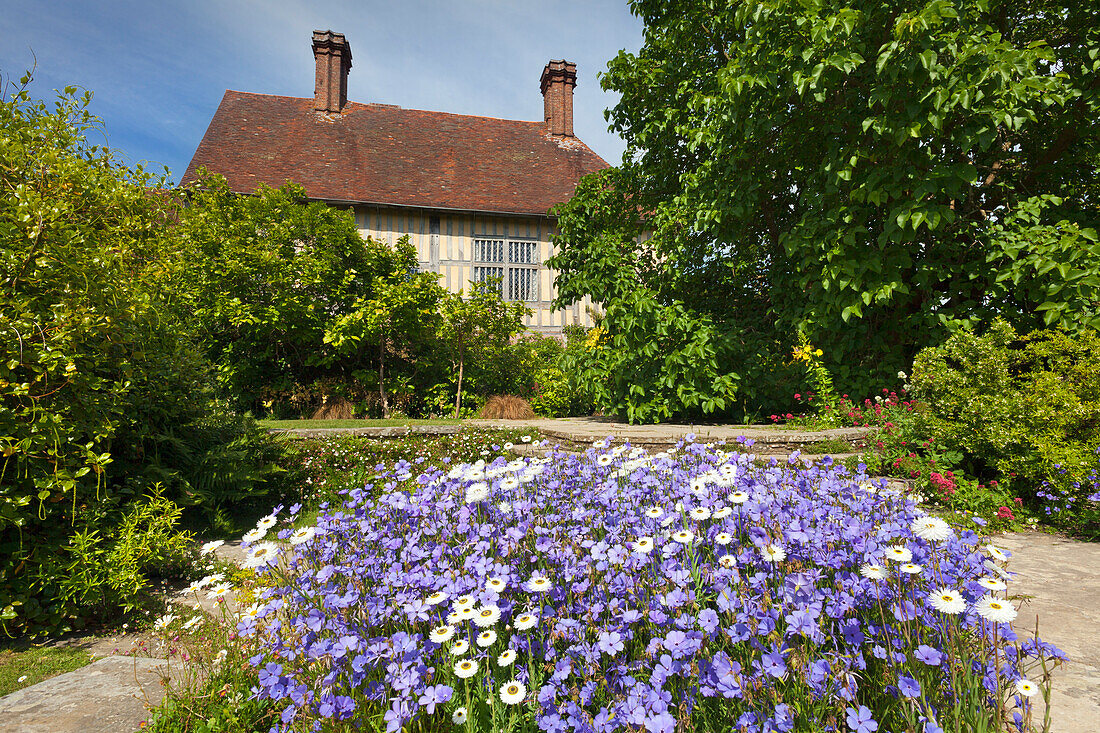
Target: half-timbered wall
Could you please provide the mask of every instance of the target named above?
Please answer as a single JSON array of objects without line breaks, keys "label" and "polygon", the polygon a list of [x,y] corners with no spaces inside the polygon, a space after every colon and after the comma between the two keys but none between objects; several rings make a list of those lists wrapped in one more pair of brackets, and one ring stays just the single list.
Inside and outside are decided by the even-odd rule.
[{"label": "half-timbered wall", "polygon": [[[547,217],[515,217],[371,206],[355,206],[354,213],[360,233],[392,244],[407,234],[418,252],[420,270],[439,273],[441,285],[451,292],[468,290],[470,281],[479,275],[495,272],[498,266],[504,276],[504,294],[530,292],[534,299],[525,301],[533,313],[526,320],[527,328],[547,334],[560,334],[563,326],[575,324],[591,327],[593,323],[589,311],[592,303],[587,299],[566,309],[552,310],[555,272],[545,266],[553,247],[549,240],[553,221]],[[529,274],[537,279],[537,288],[527,282],[528,270],[538,270]],[[501,242],[501,256],[493,246],[484,242]],[[529,262],[532,250],[537,254],[537,263]],[[515,268],[515,272],[510,283],[508,270]]]}]

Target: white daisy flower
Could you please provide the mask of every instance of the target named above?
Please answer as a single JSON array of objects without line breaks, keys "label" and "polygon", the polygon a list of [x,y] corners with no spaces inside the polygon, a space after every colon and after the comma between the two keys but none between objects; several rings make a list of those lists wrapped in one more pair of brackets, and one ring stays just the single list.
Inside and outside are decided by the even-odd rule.
[{"label": "white daisy flower", "polygon": [[462,621],[472,619],[477,616],[478,612],[472,604],[467,606],[458,606],[453,612],[458,621]]},{"label": "white daisy flower", "polygon": [[645,536],[643,537],[639,537],[636,542],[632,543],[632,547],[634,551],[643,554],[647,554],[654,549],[654,541],[652,537]]},{"label": "white daisy flower", "polygon": [[726,517],[731,515],[733,511],[731,507],[724,507],[717,510],[713,513],[713,519],[722,519]]},{"label": "white daisy flower", "polygon": [[255,542],[262,539],[266,536],[266,530],[257,527],[245,533],[241,539],[245,542]]},{"label": "white daisy flower", "polygon": [[1001,549],[991,544],[985,546],[986,551],[996,560],[1001,562],[1005,562],[1009,560],[1009,556]]},{"label": "white daisy flower", "polygon": [[545,577],[538,576],[530,579],[527,585],[527,589],[531,592],[536,593],[542,593],[550,590],[552,586],[551,582]]},{"label": "white daisy flower", "polygon": [[715,542],[720,545],[727,545],[731,543],[733,539],[733,535],[723,532],[716,535],[714,539]]},{"label": "white daisy flower", "polygon": [[937,611],[950,615],[957,615],[965,611],[966,604],[965,600],[960,593],[955,590],[948,588],[941,588],[932,592],[928,596],[928,602]]},{"label": "white daisy flower", "polygon": [[726,554],[719,559],[719,563],[722,567],[727,569],[732,568],[736,565],[736,561],[735,557],[731,554]]},{"label": "white daisy flower", "polygon": [[675,515],[670,515],[660,521],[660,525],[662,528],[666,528],[670,526],[676,519]]},{"label": "white daisy flower", "polygon": [[496,624],[501,615],[501,611],[499,607],[493,604],[486,604],[479,609],[473,619],[474,624],[481,628],[488,628]]},{"label": "white daisy flower", "polygon": [[460,656],[466,653],[470,647],[469,642],[465,639],[460,639],[452,644],[450,648],[450,653],[454,656]]},{"label": "white daisy flower", "polygon": [[500,578],[491,578],[486,581],[486,589],[494,592],[498,594],[502,593],[506,587],[506,582]]},{"label": "white daisy flower", "polygon": [[659,507],[654,506],[649,509],[645,512],[645,515],[650,518],[658,518],[662,516],[663,510]]},{"label": "white daisy flower", "polygon": [[1015,684],[1019,694],[1025,697],[1030,697],[1039,692],[1039,687],[1034,683],[1026,679],[1019,679]]},{"label": "white daisy flower", "polygon": [[201,547],[200,552],[203,556],[211,553],[215,550],[224,545],[224,540],[215,540],[204,543]]},{"label": "white daisy flower", "polygon": [[730,494],[728,498],[731,503],[736,504],[741,504],[745,502],[749,499],[749,495],[743,491],[735,491]]},{"label": "white daisy flower", "polygon": [[924,568],[920,565],[909,562],[899,565],[899,570],[904,573],[912,575],[920,574]]},{"label": "white daisy flower", "polygon": [[194,616],[182,625],[183,630],[190,630],[201,624],[203,621],[203,616]]},{"label": "white daisy flower", "polygon": [[471,595],[464,595],[454,600],[453,604],[455,608],[469,606],[475,604],[475,598]]},{"label": "white daisy flower", "polygon": [[533,438],[529,435],[523,435],[525,436],[521,436],[521,442],[526,443],[530,443],[532,439]]},{"label": "white daisy flower", "polygon": [[202,588],[224,580],[224,573],[214,573],[216,574],[209,575],[200,580],[199,583]]},{"label": "white daisy flower", "polygon": [[912,559],[912,552],[904,546],[900,545],[893,545],[887,548],[886,553],[887,558],[900,563],[909,563]]},{"label": "white daisy flower", "polygon": [[929,516],[915,520],[911,526],[912,532],[922,539],[933,542],[944,541],[950,538],[953,534],[951,529],[947,522],[938,517]]},{"label": "white daisy flower", "polygon": [[196,593],[204,588],[205,584],[201,581],[194,581],[185,588],[183,592],[186,593]]},{"label": "white daisy flower", "polygon": [[497,657],[497,664],[499,667],[506,668],[510,666],[515,661],[517,654],[515,650],[509,649],[504,652]]},{"label": "white daisy flower", "polygon": [[695,521],[702,521],[710,518],[712,513],[710,509],[705,507],[698,507],[691,510],[690,515]]},{"label": "white daisy flower", "polygon": [[690,544],[694,539],[694,533],[686,529],[674,533],[671,537],[674,541],[683,544]]},{"label": "white daisy flower", "polygon": [[245,567],[252,568],[257,568],[268,565],[271,561],[275,559],[279,553],[279,548],[274,542],[261,542],[250,549],[245,559],[244,563]]},{"label": "white daisy flower", "polygon": [[441,625],[432,629],[429,634],[429,638],[433,643],[442,644],[450,640],[454,635],[456,631],[455,627],[451,625]]},{"label": "white daisy flower", "polygon": [[533,614],[527,613],[521,615],[515,620],[514,625],[516,629],[521,631],[530,629],[537,625],[538,621],[538,617]]},{"label": "white daisy flower", "polygon": [[454,671],[457,676],[462,679],[468,679],[478,672],[478,661],[471,659],[465,659],[456,663],[454,667]]},{"label": "white daisy flower", "polygon": [[206,596],[211,599],[220,598],[233,590],[232,584],[227,582],[222,582],[210,588]]},{"label": "white daisy flower", "polygon": [[883,566],[873,563],[865,563],[860,568],[860,573],[863,577],[874,580],[881,580],[886,578],[886,571]]},{"label": "white daisy flower", "polygon": [[273,515],[268,515],[261,518],[257,523],[256,528],[266,531],[275,525],[278,519]]},{"label": "white daisy flower", "polygon": [[516,679],[507,683],[501,688],[500,697],[505,704],[512,705],[520,703],[526,695],[526,687]]},{"label": "white daisy flower", "polygon": [[432,606],[445,602],[448,596],[444,591],[436,591],[431,594],[425,599],[425,603]]},{"label": "white daisy flower", "polygon": [[492,645],[497,639],[497,633],[491,629],[481,632],[476,639],[476,644],[482,648],[486,648]]},{"label": "white daisy flower", "polygon": [[316,533],[316,527],[302,527],[293,532],[289,538],[290,545],[300,545],[312,540]]},{"label": "white daisy flower", "polygon": [[613,460],[612,456],[606,454],[602,454],[597,459],[597,464],[601,466],[607,466],[611,464]]},{"label": "white daisy flower", "polygon": [[995,623],[1006,623],[1010,622],[1016,618],[1017,612],[1014,606],[1009,602],[1005,600],[997,598],[991,595],[986,595],[974,604],[973,610],[980,616],[985,619]]},{"label": "white daisy flower", "polygon": [[468,715],[466,707],[459,707],[452,713],[452,722],[456,725],[464,725]]},{"label": "white daisy flower", "polygon": [[477,482],[466,488],[465,496],[465,503],[478,503],[485,500],[488,496],[489,490],[487,485],[483,482]]},{"label": "white daisy flower", "polygon": [[514,446],[512,442],[505,442],[503,446],[504,451],[505,450],[511,450]]},{"label": "white daisy flower", "polygon": [[977,583],[987,590],[994,591],[1003,591],[1007,589],[1007,584],[998,579],[990,577],[983,577],[978,580]]},{"label": "white daisy flower", "polygon": [[154,629],[159,631],[163,630],[173,623],[177,618],[177,616],[170,614],[165,614],[157,619],[154,624]]},{"label": "white daisy flower", "polygon": [[764,560],[770,562],[778,562],[783,560],[786,556],[785,549],[780,545],[772,543],[767,545],[761,550],[761,554]]}]

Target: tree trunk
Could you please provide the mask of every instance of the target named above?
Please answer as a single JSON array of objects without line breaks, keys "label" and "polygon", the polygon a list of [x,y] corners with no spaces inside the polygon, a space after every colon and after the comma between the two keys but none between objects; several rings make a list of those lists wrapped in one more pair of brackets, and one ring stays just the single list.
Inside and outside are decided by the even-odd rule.
[{"label": "tree trunk", "polygon": [[460,354],[459,358],[458,367],[457,387],[455,405],[455,413],[454,418],[458,420],[460,416],[462,389],[462,385],[464,366],[464,355]]},{"label": "tree trunk", "polygon": [[384,386],[384,361],[385,341],[385,337],[380,337],[378,354],[379,364],[379,388],[382,411],[384,420],[390,417],[389,405],[386,392]]}]

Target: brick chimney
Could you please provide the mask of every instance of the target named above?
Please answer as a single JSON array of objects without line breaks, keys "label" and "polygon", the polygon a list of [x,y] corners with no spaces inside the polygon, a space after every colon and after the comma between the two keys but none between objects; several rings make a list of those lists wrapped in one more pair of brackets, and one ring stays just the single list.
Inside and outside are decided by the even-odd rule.
[{"label": "brick chimney", "polygon": [[352,64],[352,56],[350,47],[343,34],[326,31],[314,30],[312,38],[312,46],[316,64],[315,83],[315,110],[336,114],[340,113],[347,100],[347,76]]},{"label": "brick chimney", "polygon": [[548,132],[552,135],[573,137],[573,91],[576,85],[576,64],[562,60],[551,60],[546,65],[541,76],[541,90],[544,97],[544,114]]}]

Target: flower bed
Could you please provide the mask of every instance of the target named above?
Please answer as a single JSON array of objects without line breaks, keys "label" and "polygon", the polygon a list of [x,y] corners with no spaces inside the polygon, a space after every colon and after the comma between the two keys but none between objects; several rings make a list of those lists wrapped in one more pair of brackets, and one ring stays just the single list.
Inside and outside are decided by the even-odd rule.
[{"label": "flower bed", "polygon": [[910,501],[838,466],[757,465],[747,456],[689,443],[671,455],[600,446],[579,457],[556,452],[549,457],[432,469],[417,476],[406,462],[322,513],[315,528],[279,533],[293,544],[276,560],[269,545],[256,546],[254,561],[274,583],[238,631],[263,643],[265,651],[251,660],[260,672],[255,694],[283,706],[279,730],[329,730],[352,724],[387,730],[661,731],[690,730],[787,731],[987,730],[1031,728],[1030,695],[1048,688],[1049,674],[1026,680],[1029,671],[1056,663],[1062,653],[1040,641],[1018,643],[1010,625],[1017,611],[1007,599],[1003,552],[918,510]]}]

